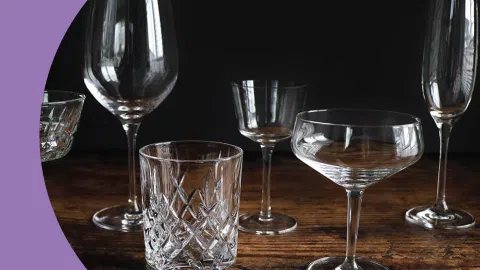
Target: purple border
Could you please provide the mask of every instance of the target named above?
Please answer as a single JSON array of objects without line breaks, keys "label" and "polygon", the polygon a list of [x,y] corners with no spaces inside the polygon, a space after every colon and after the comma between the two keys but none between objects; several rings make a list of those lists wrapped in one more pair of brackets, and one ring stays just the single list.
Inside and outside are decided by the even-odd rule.
[{"label": "purple border", "polygon": [[40,106],[48,72],[57,49],[65,33],[73,19],[85,2],[85,0],[0,0],[0,48],[2,72],[1,97],[2,130],[0,139],[2,143],[2,193],[1,199],[5,210],[2,214],[1,228],[2,236],[1,244],[3,253],[0,269],[33,269],[70,270],[85,269],[64,236],[57,221],[48,198],[41,169],[38,136]]}]

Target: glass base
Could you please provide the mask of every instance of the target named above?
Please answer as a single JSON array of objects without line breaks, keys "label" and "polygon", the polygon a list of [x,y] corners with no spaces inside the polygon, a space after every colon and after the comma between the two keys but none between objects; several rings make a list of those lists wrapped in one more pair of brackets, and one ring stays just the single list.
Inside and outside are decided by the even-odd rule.
[{"label": "glass base", "polygon": [[428,229],[464,229],[472,227],[475,225],[475,217],[469,213],[462,210],[449,208],[448,212],[444,214],[438,213],[432,210],[431,206],[419,206],[411,209],[407,211],[405,217],[408,222],[415,224]]},{"label": "glass base", "polygon": [[261,219],[259,213],[248,213],[240,216],[239,221],[239,230],[244,232],[251,233],[259,235],[275,235],[287,233],[295,229],[297,225],[296,220],[286,215],[279,213],[271,213],[271,217],[268,219]]},{"label": "glass base", "polygon": [[94,224],[98,227],[103,229],[115,231],[127,232],[142,231],[143,225],[143,216],[141,212],[137,213],[131,213],[130,206],[121,205],[117,205],[112,207],[106,208],[99,211],[94,215],[92,219]]},{"label": "glass base", "polygon": [[325,257],[327,258],[322,258],[313,262],[308,266],[307,270],[389,270],[389,268],[383,266],[377,262],[369,260],[362,258],[356,258],[356,263],[358,267],[354,268],[349,265],[343,266],[344,260],[345,262],[345,257]]}]

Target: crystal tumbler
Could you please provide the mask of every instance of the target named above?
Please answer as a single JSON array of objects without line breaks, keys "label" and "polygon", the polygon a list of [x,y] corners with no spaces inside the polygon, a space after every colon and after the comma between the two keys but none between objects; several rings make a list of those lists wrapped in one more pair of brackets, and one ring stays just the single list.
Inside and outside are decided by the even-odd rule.
[{"label": "crystal tumbler", "polygon": [[83,107],[85,95],[72,92],[62,91],[44,91],[43,102],[42,101],[40,120],[40,149],[42,162],[50,161],[64,157],[70,150],[74,139],[73,134],[76,132]]},{"label": "crystal tumbler", "polygon": [[179,141],[153,144],[140,148],[141,185],[144,225],[145,257],[149,266],[154,269],[177,269],[181,268],[204,269],[225,269],[234,263],[237,255],[238,221],[238,216],[240,204],[241,176],[243,157],[243,150],[238,147],[222,143],[203,141]]}]

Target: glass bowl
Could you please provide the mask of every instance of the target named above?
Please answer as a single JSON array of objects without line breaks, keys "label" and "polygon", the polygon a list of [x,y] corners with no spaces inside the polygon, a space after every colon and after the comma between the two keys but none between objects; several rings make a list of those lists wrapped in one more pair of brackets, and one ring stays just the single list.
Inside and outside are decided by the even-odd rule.
[{"label": "glass bowl", "polygon": [[83,107],[85,95],[72,92],[62,91],[44,91],[40,120],[40,149],[42,162],[50,161],[64,157],[70,150],[74,139],[73,134],[76,132]]}]

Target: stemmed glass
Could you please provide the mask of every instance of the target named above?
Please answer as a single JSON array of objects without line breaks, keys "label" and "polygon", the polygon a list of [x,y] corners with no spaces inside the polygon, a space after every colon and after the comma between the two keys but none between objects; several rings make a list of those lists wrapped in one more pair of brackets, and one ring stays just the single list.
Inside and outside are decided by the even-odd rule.
[{"label": "stemmed glass", "polygon": [[136,136],[143,117],[153,111],[170,93],[176,82],[178,74],[178,61],[176,40],[172,15],[171,4],[169,0],[90,0],[89,8],[85,47],[85,53],[83,71],[84,81],[88,89],[98,102],[119,119],[126,133],[128,142],[129,190],[128,203],[103,209],[97,212],[93,217],[94,224],[104,229],[128,232],[142,229],[142,213],[137,194],[135,170],[136,142]]},{"label": "stemmed glass", "polygon": [[245,232],[264,235],[282,234],[294,230],[297,224],[295,219],[284,214],[271,211],[270,198],[270,182],[271,160],[275,144],[290,138],[294,123],[296,114],[302,110],[305,102],[307,85],[292,81],[270,80],[243,80],[230,83],[233,90],[234,101],[239,130],[242,135],[260,144],[263,158],[263,182],[261,208],[259,212],[243,214],[239,220],[239,229]]},{"label": "stemmed glass", "polygon": [[386,111],[343,109],[329,109],[303,112],[298,114],[295,124],[291,142],[293,152],[299,159],[318,172],[335,183],[345,188],[348,199],[347,234],[346,257],[329,257],[320,259],[310,264],[308,269],[329,270],[388,269],[377,262],[361,258],[357,258],[355,254],[362,196],[366,188],[378,182],[395,174],[417,162],[421,158],[424,149],[423,138],[420,119],[406,114]]},{"label": "stemmed glass", "polygon": [[435,203],[431,205],[415,207],[406,212],[406,220],[412,223],[427,228],[455,229],[468,228],[475,224],[475,218],[468,212],[447,206],[445,195],[446,184],[447,158],[449,139],[454,123],[458,121],[466,110],[471,100],[475,81],[477,62],[478,25],[477,4],[476,0],[443,0],[441,1],[431,1],[429,12],[427,33],[424,51],[422,79],[423,93],[433,119],[439,129],[440,139],[440,152],[438,173],[437,196]]}]

